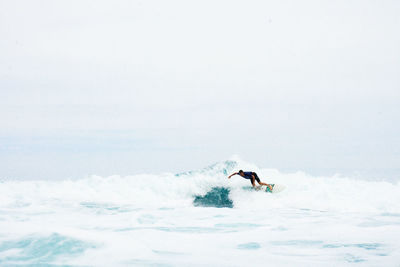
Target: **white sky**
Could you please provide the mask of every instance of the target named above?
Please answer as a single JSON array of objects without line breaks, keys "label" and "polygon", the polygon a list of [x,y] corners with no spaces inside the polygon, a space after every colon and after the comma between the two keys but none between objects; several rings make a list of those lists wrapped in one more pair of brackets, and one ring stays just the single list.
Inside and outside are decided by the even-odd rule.
[{"label": "white sky", "polygon": [[182,171],[203,167],[212,162],[224,160],[234,154],[261,166],[289,170],[301,170],[321,174],[359,172],[400,177],[400,1],[10,1],[0,0],[0,177],[33,178],[53,178],[80,177],[87,174],[126,174],[139,172]]}]

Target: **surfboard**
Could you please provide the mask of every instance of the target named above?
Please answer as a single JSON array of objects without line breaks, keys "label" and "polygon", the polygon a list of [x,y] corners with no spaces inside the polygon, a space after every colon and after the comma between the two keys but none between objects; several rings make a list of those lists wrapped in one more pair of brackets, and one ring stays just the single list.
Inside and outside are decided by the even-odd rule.
[{"label": "surfboard", "polygon": [[257,191],[261,191],[261,190],[266,192],[273,193],[277,193],[282,191],[286,188],[285,187],[284,185],[275,184],[271,184],[272,186],[272,192],[268,186],[256,186],[255,189]]}]

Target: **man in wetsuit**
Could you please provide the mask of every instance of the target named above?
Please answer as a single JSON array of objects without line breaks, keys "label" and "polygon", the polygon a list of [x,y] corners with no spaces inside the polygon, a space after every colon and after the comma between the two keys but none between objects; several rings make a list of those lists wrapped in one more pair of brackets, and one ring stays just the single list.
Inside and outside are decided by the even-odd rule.
[{"label": "man in wetsuit", "polygon": [[244,172],[243,170],[239,170],[239,172],[235,173],[232,174],[228,176],[228,179],[235,175],[239,175],[246,179],[250,179],[251,182],[253,187],[255,187],[255,181],[256,181],[261,185],[263,185],[268,186],[271,191],[272,191],[272,186],[269,184],[261,182],[259,177],[258,176],[255,172]]}]

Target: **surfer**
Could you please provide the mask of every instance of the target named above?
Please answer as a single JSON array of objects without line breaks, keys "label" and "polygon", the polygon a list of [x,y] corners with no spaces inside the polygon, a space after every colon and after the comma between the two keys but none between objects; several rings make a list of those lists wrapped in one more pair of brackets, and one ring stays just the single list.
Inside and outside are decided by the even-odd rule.
[{"label": "surfer", "polygon": [[255,187],[255,181],[257,181],[260,185],[264,185],[268,187],[272,192],[272,188],[274,188],[269,184],[261,182],[259,177],[258,176],[255,172],[244,172],[243,170],[239,170],[239,172],[235,173],[232,174],[228,176],[228,179],[235,175],[239,175],[244,178],[246,179],[250,179],[251,182],[253,187]]}]

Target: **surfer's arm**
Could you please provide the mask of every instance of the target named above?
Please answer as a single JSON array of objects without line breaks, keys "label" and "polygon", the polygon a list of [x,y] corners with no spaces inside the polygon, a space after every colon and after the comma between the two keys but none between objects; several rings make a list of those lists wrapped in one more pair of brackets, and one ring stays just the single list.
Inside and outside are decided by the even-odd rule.
[{"label": "surfer's arm", "polygon": [[252,186],[255,187],[255,177],[253,174],[251,178]]},{"label": "surfer's arm", "polygon": [[234,173],[230,175],[229,174],[228,179],[229,179],[233,176],[238,174],[239,173]]}]

